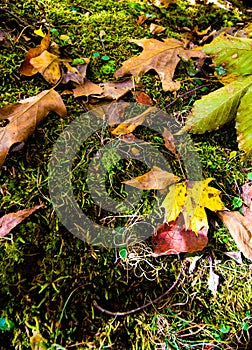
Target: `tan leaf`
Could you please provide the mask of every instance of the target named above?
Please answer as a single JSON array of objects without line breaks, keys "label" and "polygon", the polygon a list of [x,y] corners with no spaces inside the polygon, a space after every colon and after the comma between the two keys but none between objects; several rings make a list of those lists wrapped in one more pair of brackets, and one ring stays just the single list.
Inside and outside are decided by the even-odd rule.
[{"label": "tan leaf", "polygon": [[123,183],[130,186],[144,190],[151,190],[149,189],[161,190],[165,189],[168,186],[175,183],[180,180],[180,178],[171,173],[170,173],[159,168],[155,166],[150,170],[150,171],[143,175],[127,181],[124,181]]},{"label": "tan leaf", "polygon": [[187,60],[193,57],[201,58],[206,56],[204,53],[198,50],[190,49],[186,50],[184,47],[184,43],[178,40],[172,38],[168,38],[163,41],[161,41],[154,39],[145,39],[137,40],[131,39],[130,41],[135,43],[143,48],[143,52],[139,56],[131,58],[123,63],[123,66],[115,72],[114,76],[117,78],[130,74],[134,76],[138,79],[145,73],[152,69],[154,69],[158,74],[162,82],[163,91],[177,91],[180,87],[180,81],[173,81],[173,76],[177,65],[181,58]]},{"label": "tan leaf", "polygon": [[157,25],[158,24],[152,23],[150,25],[150,33],[153,34],[158,34],[162,33],[165,29],[165,27]]},{"label": "tan leaf", "polygon": [[231,234],[238,248],[244,255],[247,259],[252,260],[252,221],[239,213],[238,211],[231,212],[229,211],[218,211],[217,214],[223,222],[224,224]]},{"label": "tan leaf", "polygon": [[154,3],[152,4],[160,8],[168,8],[168,7],[170,4],[175,2],[177,0],[156,0],[152,1]]},{"label": "tan leaf", "polygon": [[147,109],[142,113],[140,115],[127,120],[118,125],[112,132],[113,135],[125,135],[133,132],[136,128],[138,126],[142,124],[146,118],[148,114],[156,110],[156,108],[154,107],[150,107]]},{"label": "tan leaf", "polygon": [[144,15],[140,15],[138,18],[137,23],[136,21],[136,25],[140,25],[146,22],[147,19],[148,21],[148,17]]},{"label": "tan leaf", "polygon": [[133,89],[134,86],[131,78],[121,81],[112,82],[110,81],[104,83],[100,83],[99,85],[103,90],[102,94],[100,96],[96,96],[97,98],[114,99],[118,100],[120,98]]},{"label": "tan leaf", "polygon": [[20,73],[26,76],[31,76],[37,73],[37,69],[33,67],[33,66],[30,62],[31,59],[36,57],[40,55],[43,51],[47,50],[50,44],[50,34],[48,31],[48,34],[42,39],[40,44],[37,48],[33,48],[28,51],[26,55],[25,61],[22,64],[19,71],[20,71]]},{"label": "tan leaf", "polygon": [[100,95],[103,91],[103,89],[98,85],[94,83],[87,79],[85,79],[83,84],[78,85],[75,89],[74,87],[73,93],[75,98],[78,97],[83,96],[96,95]]},{"label": "tan leaf", "polygon": [[30,208],[21,210],[15,213],[11,213],[7,214],[0,218],[0,236],[4,236],[8,234],[12,229],[20,223],[34,212],[45,205],[41,204]]},{"label": "tan leaf", "polygon": [[53,111],[62,117],[66,115],[67,112],[64,104],[59,94],[55,90],[51,89],[52,90],[46,90],[35,96],[22,100],[15,104],[0,108],[0,120],[7,120],[9,123],[5,126],[0,128],[0,167],[4,162],[6,157],[11,146],[17,143],[25,142],[30,135],[32,135],[38,124],[47,116],[50,111]]},{"label": "tan leaf", "polygon": [[46,50],[42,52],[42,54],[34,58],[30,59],[30,64],[43,76],[46,81],[53,85],[57,83],[61,77],[60,61],[56,55],[52,54]]}]

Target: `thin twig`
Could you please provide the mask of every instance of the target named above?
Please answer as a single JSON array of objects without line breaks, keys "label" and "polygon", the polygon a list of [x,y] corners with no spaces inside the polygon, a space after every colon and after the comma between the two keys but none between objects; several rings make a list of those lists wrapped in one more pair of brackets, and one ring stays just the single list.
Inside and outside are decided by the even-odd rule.
[{"label": "thin twig", "polygon": [[175,288],[179,281],[183,271],[184,271],[184,267],[182,267],[180,272],[177,278],[171,287],[163,294],[157,298],[152,301],[148,302],[148,303],[137,308],[129,311],[123,312],[113,312],[105,309],[98,305],[96,301],[94,299],[93,304],[98,310],[99,310],[111,316],[115,316],[113,317],[119,316],[123,317],[127,315],[133,314],[142,310],[156,303],[166,296],[168,294]]},{"label": "thin twig", "polygon": [[0,11],[6,12],[16,19],[18,22],[28,27],[34,27],[28,23],[6,8],[0,7]]}]

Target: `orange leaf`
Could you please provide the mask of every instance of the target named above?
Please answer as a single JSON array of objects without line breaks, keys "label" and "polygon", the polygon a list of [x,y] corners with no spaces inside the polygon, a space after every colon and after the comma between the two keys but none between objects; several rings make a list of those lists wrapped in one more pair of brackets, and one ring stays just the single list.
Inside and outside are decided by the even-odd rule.
[{"label": "orange leaf", "polygon": [[30,64],[43,76],[46,81],[53,85],[57,83],[61,77],[60,61],[56,55],[52,54],[46,50],[44,50],[42,54],[34,58],[30,59]]},{"label": "orange leaf", "polygon": [[50,32],[48,32],[48,34],[42,39],[40,44],[37,48],[33,48],[28,51],[24,62],[22,64],[19,71],[20,71],[20,73],[26,76],[31,76],[37,73],[38,71],[37,69],[33,67],[33,66],[30,62],[31,59],[40,56],[43,51],[47,50],[50,44]]}]

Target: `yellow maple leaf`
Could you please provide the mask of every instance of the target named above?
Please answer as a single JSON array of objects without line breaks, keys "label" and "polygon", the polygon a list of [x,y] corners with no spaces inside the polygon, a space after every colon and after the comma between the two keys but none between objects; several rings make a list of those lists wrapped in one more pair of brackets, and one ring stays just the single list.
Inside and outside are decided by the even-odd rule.
[{"label": "yellow maple leaf", "polygon": [[182,211],[184,218],[186,229],[190,229],[197,234],[203,227],[208,227],[208,221],[205,209],[206,208],[212,211],[223,210],[224,206],[220,198],[220,191],[208,185],[212,180],[212,177],[201,181],[188,181],[170,186],[168,194],[162,204],[166,212],[166,221],[169,222],[175,220]]}]

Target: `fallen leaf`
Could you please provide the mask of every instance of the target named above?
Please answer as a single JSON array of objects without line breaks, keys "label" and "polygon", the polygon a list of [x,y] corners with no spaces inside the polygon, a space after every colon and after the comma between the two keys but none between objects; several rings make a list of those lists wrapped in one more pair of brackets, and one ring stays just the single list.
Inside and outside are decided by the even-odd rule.
[{"label": "fallen leaf", "polygon": [[205,209],[206,208],[212,211],[221,210],[225,207],[224,206],[219,196],[220,195],[220,191],[212,187],[208,186],[209,182],[213,180],[210,178],[200,181],[187,181],[170,186],[168,191],[169,191],[162,204],[165,209],[165,214],[166,222],[175,221],[179,214],[182,213],[184,218],[186,228],[190,229],[197,234],[204,227],[208,228],[208,221]]},{"label": "fallen leaf", "polygon": [[20,71],[20,73],[26,76],[31,76],[37,73],[37,69],[33,67],[33,66],[30,62],[31,59],[36,57],[42,54],[43,51],[47,50],[50,44],[50,34],[48,31],[48,34],[42,39],[40,44],[37,48],[33,48],[28,51],[26,55],[25,61],[22,64],[19,71]]},{"label": "fallen leaf", "polygon": [[66,115],[67,112],[64,104],[59,94],[55,90],[51,89],[52,90],[46,90],[35,96],[22,100],[15,104],[9,105],[0,109],[0,120],[7,120],[8,124],[4,127],[0,127],[0,167],[3,164],[11,146],[15,144],[25,142],[29,136],[33,133],[37,125],[47,116],[50,111],[53,111],[62,117]]},{"label": "fallen leaf", "polygon": [[42,26],[40,26],[40,28],[36,30],[34,30],[34,33],[39,36],[43,38],[47,35],[43,33]]},{"label": "fallen leaf", "polygon": [[241,214],[237,211],[226,211],[218,211],[216,212],[219,217],[222,221],[231,234],[238,248],[244,255],[247,259],[252,260],[252,221]]},{"label": "fallen leaf", "polygon": [[162,223],[154,232],[152,236],[152,241],[154,256],[166,255],[177,254],[181,252],[191,252],[200,251],[205,248],[208,242],[207,234],[208,230],[205,226],[198,232],[198,235],[190,229],[186,229],[184,224],[184,220],[182,214],[174,221]]},{"label": "fallen leaf", "polygon": [[153,1],[152,1],[154,6],[161,8],[166,8],[164,9],[168,8],[168,7],[170,4],[175,2],[175,0],[155,0]]},{"label": "fallen leaf", "polygon": [[153,102],[151,98],[145,93],[141,91],[135,91],[131,94],[133,94],[133,96],[137,103],[145,105],[149,105],[149,106],[153,105]]},{"label": "fallen leaf", "polygon": [[100,83],[99,85],[103,90],[100,96],[96,96],[97,98],[112,99],[118,100],[120,98],[133,89],[134,85],[132,79],[130,78],[122,81],[119,81],[113,82],[109,81],[104,83]]},{"label": "fallen leaf", "polygon": [[166,28],[162,26],[158,25],[154,23],[151,23],[150,26],[150,33],[153,34],[159,34],[163,32]]},{"label": "fallen leaf", "polygon": [[78,86],[73,89],[73,93],[75,98],[83,96],[98,95],[102,94],[103,90],[99,85],[94,83],[87,79],[85,79],[83,84],[78,85]]},{"label": "fallen leaf", "polygon": [[149,107],[149,108],[144,111],[144,112],[137,116],[129,119],[123,122],[116,127],[112,132],[113,135],[124,135],[132,133],[136,128],[138,126],[142,124],[146,118],[148,114],[156,110],[156,108],[154,107]]},{"label": "fallen leaf", "polygon": [[[183,130],[201,134],[206,132],[215,130],[234,119],[241,99],[248,89],[252,84],[252,75],[245,77],[241,77],[229,84],[215,91],[210,93],[194,103],[193,110],[187,119]],[[245,125],[242,123],[243,107],[240,107],[241,118],[238,118],[238,123],[241,122],[243,126],[236,126],[242,129]],[[248,116],[245,112],[246,116],[246,123],[249,121]]]},{"label": "fallen leaf", "polygon": [[33,213],[40,208],[44,206],[45,205],[41,204],[30,208],[21,210],[15,213],[11,213],[7,214],[0,218],[0,237],[5,236],[16,226]]},{"label": "fallen leaf", "polygon": [[171,153],[175,155],[177,154],[176,149],[174,138],[173,134],[166,128],[165,127],[162,136],[165,142],[165,146]]},{"label": "fallen leaf", "polygon": [[180,178],[171,173],[170,173],[159,168],[155,166],[150,170],[150,171],[145,174],[132,179],[127,181],[125,181],[121,182],[125,184],[139,189],[146,190],[154,189],[155,190],[162,190],[169,186],[170,185],[175,183],[180,180]]},{"label": "fallen leaf", "polygon": [[206,56],[202,51],[191,49],[186,50],[184,47],[184,43],[178,40],[172,38],[168,38],[163,41],[161,41],[154,39],[147,39],[135,40],[133,39],[129,40],[144,48],[143,51],[139,56],[131,58],[123,63],[123,66],[115,72],[114,76],[117,78],[130,74],[134,76],[138,79],[145,73],[152,69],[154,69],[158,74],[162,82],[163,91],[177,91],[180,87],[180,81],[173,81],[173,76],[177,65],[182,57],[185,61],[193,57],[201,58]]},{"label": "fallen leaf", "polygon": [[137,23],[136,21],[136,25],[138,25],[138,26],[146,22],[147,19],[148,21],[148,17],[144,15],[140,15],[138,18]]},{"label": "fallen leaf", "polygon": [[80,85],[84,84],[84,81],[86,77],[86,73],[89,61],[91,61],[89,59],[85,58],[85,60],[86,64],[79,64],[74,67],[72,66],[67,62],[63,62],[63,74],[61,82],[62,84],[66,84],[70,82],[75,84]]},{"label": "fallen leaf", "polygon": [[219,284],[219,277],[213,270],[213,265],[212,258],[210,257],[208,258],[210,266],[210,271],[208,281],[208,289],[215,295],[217,293],[217,289]]},{"label": "fallen leaf", "polygon": [[44,50],[42,54],[34,58],[30,59],[30,64],[43,76],[45,80],[51,84],[55,84],[60,80],[61,76],[60,61],[58,57],[56,55],[52,54],[46,50]]}]

